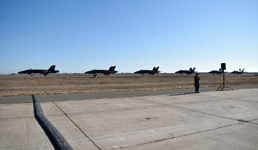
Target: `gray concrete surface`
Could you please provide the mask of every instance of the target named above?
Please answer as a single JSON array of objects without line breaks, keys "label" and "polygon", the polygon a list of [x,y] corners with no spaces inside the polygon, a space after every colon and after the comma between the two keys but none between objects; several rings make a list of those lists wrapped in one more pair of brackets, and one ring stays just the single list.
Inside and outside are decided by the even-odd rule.
[{"label": "gray concrete surface", "polygon": [[[225,149],[229,150],[242,149],[258,149],[258,89],[239,89],[241,90],[225,91],[221,92],[219,91],[205,92],[198,94],[185,94],[181,95],[173,94],[150,96],[135,97],[111,98],[63,101],[41,102],[41,107],[49,121],[53,124],[66,139],[74,149],[115,149],[193,149]],[[33,107],[32,103],[22,103],[18,104],[0,104],[0,149],[54,149],[43,131],[37,123],[33,116]]]},{"label": "gray concrete surface", "polygon": [[[70,94],[66,94],[48,95],[36,95],[39,100],[42,101],[50,101],[69,100],[81,100],[90,99],[109,98],[116,98],[127,97],[146,96],[156,95],[175,94],[179,94],[190,93],[194,92],[194,88],[189,88],[191,89],[181,89],[163,90],[143,91],[137,91],[117,92],[112,92],[92,93]],[[0,104],[20,103],[23,103],[32,102],[31,97],[32,96],[14,96],[10,97],[0,97]],[[232,89],[247,89],[258,88],[258,85],[243,85],[239,86],[231,86]],[[207,88],[200,88],[200,92],[205,92],[214,91],[218,89],[218,87],[209,87]]]}]

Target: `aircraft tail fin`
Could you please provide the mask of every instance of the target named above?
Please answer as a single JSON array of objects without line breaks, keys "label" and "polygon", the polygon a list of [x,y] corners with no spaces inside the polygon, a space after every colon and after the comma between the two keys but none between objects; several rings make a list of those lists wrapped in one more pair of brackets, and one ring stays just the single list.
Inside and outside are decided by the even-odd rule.
[{"label": "aircraft tail fin", "polygon": [[159,67],[158,65],[158,67],[154,67],[153,70],[154,71],[158,71]]},{"label": "aircraft tail fin", "polygon": [[194,71],[196,67],[194,67],[192,71]]},{"label": "aircraft tail fin", "polygon": [[114,71],[116,67],[117,66],[111,66],[109,69],[109,71]]},{"label": "aircraft tail fin", "polygon": [[242,72],[244,72],[245,68],[243,68]]},{"label": "aircraft tail fin", "polygon": [[47,70],[52,71],[56,70],[55,69],[55,65],[53,65]]}]

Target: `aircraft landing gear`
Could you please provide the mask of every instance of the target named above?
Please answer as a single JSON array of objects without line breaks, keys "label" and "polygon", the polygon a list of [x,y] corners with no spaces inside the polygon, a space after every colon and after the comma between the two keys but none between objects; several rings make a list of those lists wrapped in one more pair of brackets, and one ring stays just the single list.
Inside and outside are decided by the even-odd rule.
[{"label": "aircraft landing gear", "polygon": [[94,78],[98,75],[94,74]]}]

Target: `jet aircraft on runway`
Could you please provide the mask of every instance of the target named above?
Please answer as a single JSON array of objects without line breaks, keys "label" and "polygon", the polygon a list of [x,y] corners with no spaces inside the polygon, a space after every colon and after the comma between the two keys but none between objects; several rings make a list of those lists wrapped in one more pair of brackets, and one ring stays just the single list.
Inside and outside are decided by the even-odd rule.
[{"label": "jet aircraft on runway", "polygon": [[153,77],[156,72],[156,74],[160,72],[159,70],[158,72],[159,67],[158,65],[158,67],[154,67],[153,70],[140,70],[133,73],[136,74],[142,74],[144,77],[144,73],[145,74],[153,75]]},{"label": "jet aircraft on runway", "polygon": [[183,76],[184,72],[186,74],[190,74],[190,75],[197,72],[193,71],[195,70],[195,66],[193,69],[191,68],[188,70],[180,70],[174,73],[182,74]]},{"label": "jet aircraft on runway", "polygon": [[244,73],[245,68],[243,68],[242,72],[240,68],[239,71],[236,71],[236,70],[230,73],[237,75],[240,74],[242,75],[242,73]]},{"label": "jet aircraft on runway", "polygon": [[219,75],[220,73],[220,76],[223,72],[220,67],[219,71],[217,70],[213,70],[209,72],[211,74],[215,75],[215,74]]},{"label": "jet aircraft on runway", "polygon": [[55,65],[52,65],[48,70],[38,69],[30,69],[18,72],[18,74],[31,74],[29,75],[33,76],[33,74],[44,74],[42,75],[46,76],[50,73],[57,73],[60,71],[56,70],[55,69]]},{"label": "jet aircraft on runway", "polygon": [[119,71],[115,71],[115,67],[117,66],[112,66],[108,69],[110,70],[96,70],[96,69],[85,72],[85,74],[94,74],[94,77],[98,76],[96,75],[99,74],[104,74],[105,76],[109,76],[109,74],[114,74],[118,72]]}]

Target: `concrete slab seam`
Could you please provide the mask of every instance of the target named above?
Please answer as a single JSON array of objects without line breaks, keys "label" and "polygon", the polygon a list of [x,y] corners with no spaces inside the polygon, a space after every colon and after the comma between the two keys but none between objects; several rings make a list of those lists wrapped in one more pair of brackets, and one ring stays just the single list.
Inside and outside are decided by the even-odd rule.
[{"label": "concrete slab seam", "polygon": [[53,100],[53,102],[56,106],[56,107],[60,109],[60,111],[62,111],[63,112],[65,116],[67,116],[68,119],[82,132],[94,145],[100,150],[102,149],[87,135],[84,131],[82,131],[82,129],[67,115]]},{"label": "concrete slab seam", "polygon": [[153,101],[143,100],[145,101],[154,103],[163,105],[168,106],[174,107],[175,108],[182,109],[195,112],[203,114],[217,117],[221,118],[228,119],[236,121],[238,121],[243,122],[254,124],[249,121],[251,120],[246,120],[244,121],[244,119],[238,119],[230,118],[222,116],[211,114],[203,112],[202,112],[195,110],[185,108],[176,106],[170,104],[166,104],[154,102]]},{"label": "concrete slab seam", "polygon": [[258,117],[257,119],[249,120],[250,121],[254,121],[258,120]]},{"label": "concrete slab seam", "polygon": [[[230,98],[226,98],[228,99],[224,99],[223,101],[228,100],[233,100],[245,102],[258,103],[256,101],[248,100],[240,100],[242,99],[238,100],[240,99]],[[212,101],[219,101],[217,100],[209,100]],[[213,96],[213,98],[214,98],[214,97]],[[221,99],[221,101],[222,101],[222,100]]]},{"label": "concrete slab seam", "polygon": [[256,103],[257,105],[257,102],[250,100],[243,100],[235,99],[231,99],[234,100],[246,102]]},{"label": "concrete slab seam", "polygon": [[191,111],[203,114],[217,117],[221,118],[228,119],[241,122],[244,123],[249,123],[254,124],[250,122],[251,120],[240,119],[236,119],[222,116],[211,114],[198,111],[184,108],[174,106],[175,108],[179,108]]},{"label": "concrete slab seam", "polygon": [[134,146],[146,145],[147,144],[153,143],[160,142],[172,139],[184,137],[193,135],[197,134],[211,131],[219,129],[228,127],[238,125],[243,123],[235,123],[237,124],[233,124],[222,126],[216,128],[200,131],[191,133],[178,136],[172,137],[167,138],[153,141],[145,143],[144,143],[133,145],[126,146],[117,148],[112,148],[115,149],[119,149],[126,148]]},{"label": "concrete slab seam", "polygon": [[[121,110],[119,109],[113,109],[111,110],[96,111],[90,111],[86,113],[92,113],[101,112],[99,113],[106,112],[110,112],[118,110]],[[120,111],[126,111],[140,108],[147,108],[151,106],[138,106],[140,107],[130,108],[125,108],[122,110]],[[68,114],[84,114],[84,112],[80,112],[76,113],[75,111],[75,113],[73,112]],[[50,116],[58,116],[56,115],[47,115]]]},{"label": "concrete slab seam", "polygon": [[25,120],[26,122],[26,132],[27,130],[26,134],[27,132],[26,140],[28,145],[29,145],[28,136],[28,125],[27,120]]},{"label": "concrete slab seam", "polygon": [[27,119],[31,118],[35,118],[31,116],[32,117],[28,116],[30,117],[21,117],[7,118],[0,118],[0,120],[6,120],[11,119],[9,120],[14,119],[24,119],[29,118]]},{"label": "concrete slab seam", "polygon": [[258,123],[251,122],[254,121],[258,120],[258,119],[246,120],[239,119],[238,121],[245,123],[249,123],[254,125],[258,125]]}]

